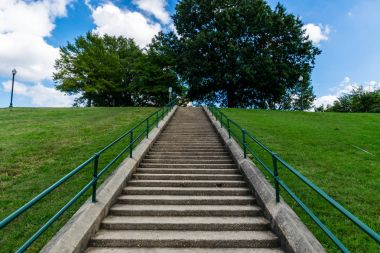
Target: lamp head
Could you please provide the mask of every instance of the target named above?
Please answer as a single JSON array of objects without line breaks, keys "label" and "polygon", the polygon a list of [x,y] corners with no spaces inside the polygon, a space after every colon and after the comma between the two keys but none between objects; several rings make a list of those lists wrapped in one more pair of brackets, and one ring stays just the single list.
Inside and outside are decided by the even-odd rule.
[{"label": "lamp head", "polygon": [[12,72],[13,75],[16,75],[17,71],[16,69],[13,69]]}]

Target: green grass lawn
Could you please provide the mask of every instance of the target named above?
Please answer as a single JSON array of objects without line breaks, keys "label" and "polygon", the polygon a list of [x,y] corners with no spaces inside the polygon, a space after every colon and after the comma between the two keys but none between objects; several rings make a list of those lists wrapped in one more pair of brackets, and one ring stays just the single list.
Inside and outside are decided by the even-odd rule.
[{"label": "green grass lawn", "polygon": [[[376,231],[380,233],[380,114],[311,113],[305,112],[284,112],[259,110],[223,109],[226,114],[300,171],[336,200]],[[380,252],[380,247],[333,208],[325,201],[314,193],[284,168],[280,166],[279,171],[280,176],[313,210],[321,218],[352,252]],[[301,210],[286,194],[283,190],[281,194],[285,199],[293,207],[307,225],[330,252],[337,252],[336,248],[314,223]],[[259,151],[258,147],[252,144],[256,151],[271,165],[270,157],[266,154]]]},{"label": "green grass lawn", "polygon": [[[85,108],[51,109],[17,108],[12,110],[0,108],[0,219],[2,219],[90,157],[97,151],[109,143],[153,112],[156,108]],[[42,225],[84,186],[92,177],[92,163],[81,172],[29,210],[0,232],[0,252],[13,252],[19,247]],[[33,244],[29,252],[37,252],[71,216],[90,195],[89,193],[83,197]],[[101,156],[100,167],[108,162],[126,145],[130,139],[126,139]]]}]

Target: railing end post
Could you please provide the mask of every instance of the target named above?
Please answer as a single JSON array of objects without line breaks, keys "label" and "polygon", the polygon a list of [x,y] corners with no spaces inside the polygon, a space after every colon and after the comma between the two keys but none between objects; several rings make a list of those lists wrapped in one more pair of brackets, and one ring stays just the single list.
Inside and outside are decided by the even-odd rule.
[{"label": "railing end post", "polygon": [[247,154],[246,139],[246,130],[244,129],[242,129],[242,138],[243,144],[244,156],[245,160],[247,158]]},{"label": "railing end post", "polygon": [[130,158],[134,157],[133,156],[133,129],[130,133]]},{"label": "railing end post", "polygon": [[277,154],[273,152],[270,154],[272,155],[273,167],[274,178],[275,188],[276,199],[276,203],[279,203],[280,201],[280,189],[279,184],[278,169],[277,158]]},{"label": "railing end post", "polygon": [[98,166],[100,154],[96,152],[94,160],[93,173],[93,181],[94,179],[92,190],[92,203],[96,203],[97,202],[96,197],[97,186],[98,174]]}]

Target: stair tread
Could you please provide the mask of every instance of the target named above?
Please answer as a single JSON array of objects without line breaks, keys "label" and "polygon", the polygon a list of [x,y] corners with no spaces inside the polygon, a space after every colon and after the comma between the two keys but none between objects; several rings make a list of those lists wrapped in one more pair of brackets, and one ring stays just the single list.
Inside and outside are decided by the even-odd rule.
[{"label": "stair tread", "polygon": [[187,188],[181,187],[144,187],[132,186],[128,186],[123,189],[125,190],[142,190],[140,191],[149,190],[163,190],[182,191],[246,191],[250,189],[247,187],[240,187],[236,188],[232,187],[213,187],[215,188],[207,187],[185,187]]},{"label": "stair tread", "polygon": [[110,208],[112,209],[110,210],[243,210],[256,211],[260,211],[261,209],[259,206],[255,205],[142,205],[120,204],[116,204]]},{"label": "stair tread", "polygon": [[240,249],[232,248],[220,248],[216,249],[208,248],[126,248],[114,247],[116,248],[109,247],[105,248],[101,247],[89,247],[84,253],[283,253],[282,249],[274,248],[238,248]]},{"label": "stair tread", "polygon": [[227,200],[231,199],[235,200],[239,199],[250,200],[254,200],[255,198],[251,196],[201,196],[181,195],[133,195],[127,194],[129,195],[120,195],[118,199],[122,200],[135,199],[141,199],[148,200],[152,199],[157,200]]},{"label": "stair tread", "polygon": [[110,223],[108,224],[117,223],[151,223],[160,224],[164,223],[177,224],[210,224],[214,223],[219,224],[234,224],[239,223],[262,224],[269,224],[268,220],[262,217],[210,217],[178,216],[162,216],[158,217],[154,216],[107,216],[103,221],[103,223]]},{"label": "stair tread", "polygon": [[236,241],[247,240],[251,241],[258,240],[278,240],[278,238],[275,234],[270,231],[192,231],[170,230],[99,230],[96,234],[91,240],[137,240],[141,241],[144,240],[161,240],[202,241],[212,241],[216,240],[221,241]]}]

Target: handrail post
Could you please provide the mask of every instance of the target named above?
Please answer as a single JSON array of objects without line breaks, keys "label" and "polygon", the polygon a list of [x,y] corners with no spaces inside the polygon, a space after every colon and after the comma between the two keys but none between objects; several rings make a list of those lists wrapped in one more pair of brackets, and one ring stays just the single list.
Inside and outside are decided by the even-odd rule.
[{"label": "handrail post", "polygon": [[272,153],[272,157],[274,173],[275,192],[276,196],[276,203],[279,203],[280,201],[280,190],[279,186],[278,167],[276,155],[276,153]]},{"label": "handrail post", "polygon": [[247,154],[246,141],[246,133],[245,129],[242,129],[242,136],[243,146],[244,154],[244,158],[247,158]]},{"label": "handrail post", "polygon": [[147,118],[146,121],[146,138],[150,137],[149,136],[149,118]]},{"label": "handrail post", "polygon": [[133,150],[133,129],[130,133],[130,158],[134,157],[133,156],[132,154]]},{"label": "handrail post", "polygon": [[229,140],[231,137],[231,133],[230,124],[230,120],[231,119],[227,118],[227,124],[228,132]]},{"label": "handrail post", "polygon": [[96,199],[97,182],[98,178],[98,163],[100,154],[99,156],[98,152],[95,156],[93,170],[93,177],[95,180],[95,181],[92,187],[92,203],[96,203],[97,202]]},{"label": "handrail post", "polygon": [[156,125],[157,129],[159,125],[158,115],[158,111],[156,111]]},{"label": "handrail post", "polygon": [[223,120],[223,115],[221,111],[220,113],[220,127],[223,128],[223,122],[222,124]]}]

